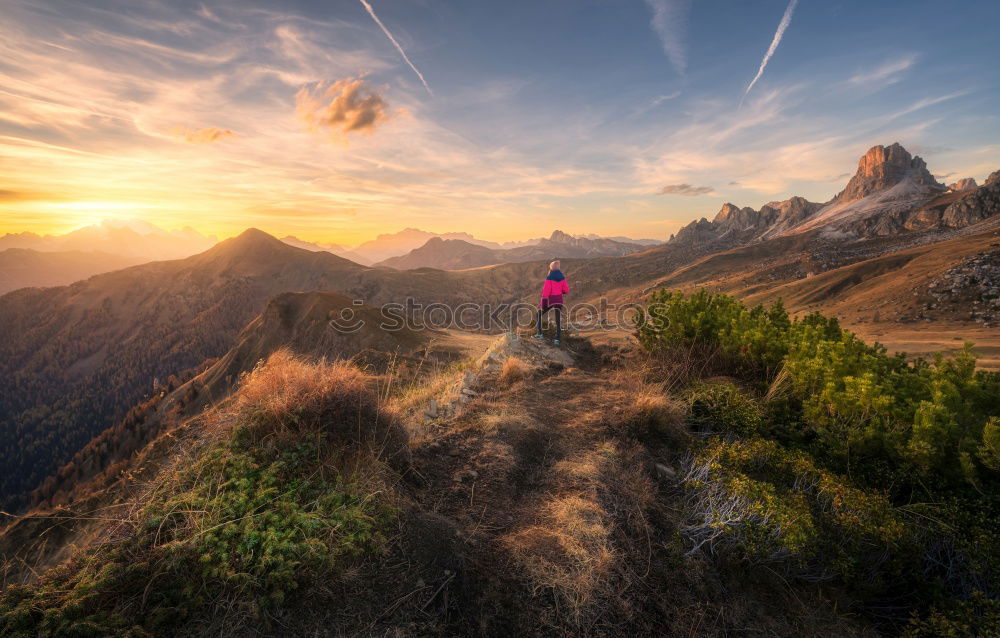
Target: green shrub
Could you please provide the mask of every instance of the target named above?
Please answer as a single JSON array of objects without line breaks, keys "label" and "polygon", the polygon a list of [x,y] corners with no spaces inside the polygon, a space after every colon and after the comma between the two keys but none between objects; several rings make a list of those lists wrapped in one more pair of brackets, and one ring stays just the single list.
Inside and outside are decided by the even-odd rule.
[{"label": "green shrub", "polygon": [[[996,424],[986,429],[987,420],[1000,414],[1000,375],[977,370],[970,345],[956,357],[908,363],[903,355],[889,356],[883,346],[866,344],[851,333],[840,328],[838,322],[816,313],[792,320],[780,304],[749,308],[734,298],[702,290],[690,296],[662,291],[654,293],[638,328],[639,341],[652,352],[697,348],[720,353],[734,364],[730,372],[762,390],[780,383],[782,390],[766,409],[796,423],[796,431],[787,435],[809,443],[812,454],[844,473],[860,468],[874,468],[865,479],[881,487],[898,486],[900,481],[943,481],[953,487],[982,480],[986,476],[995,481]],[[785,424],[773,424],[777,431],[783,430]]]},{"label": "green shrub", "polygon": [[902,543],[908,532],[884,494],[854,488],[845,478],[819,468],[807,453],[788,449],[769,439],[754,437],[744,440],[712,439],[693,457],[685,484],[695,493],[696,509],[714,501],[711,511],[699,511],[695,516],[696,525],[711,527],[718,545],[742,548],[747,559],[754,561],[788,558],[805,573],[818,577],[833,573],[846,578],[857,578],[867,572],[873,558]]},{"label": "green shrub", "polygon": [[904,638],[976,638],[990,636],[1000,636],[1000,601],[988,598],[977,591],[969,600],[957,602],[944,607],[937,607],[924,618],[915,613],[910,624],[902,634]]},{"label": "green shrub", "polygon": [[[706,441],[693,454],[687,473],[691,518],[686,534],[695,547],[715,552],[741,552],[744,560],[782,560],[806,576],[839,578],[867,601],[890,600],[893,607],[908,604],[914,609],[960,610],[978,590],[984,592],[976,609],[996,609],[996,583],[1000,568],[1000,538],[994,529],[1000,517],[1000,501],[994,497],[1000,487],[1000,374],[977,369],[970,343],[955,356],[908,362],[903,354],[891,356],[881,344],[869,345],[818,312],[793,320],[780,305],[749,308],[732,297],[701,291],[689,296],[662,291],[653,294],[637,333],[640,341],[652,353],[697,352],[727,366],[719,372],[736,376],[749,392],[730,384],[694,385],[689,391],[689,421],[696,429],[721,435]],[[960,616],[942,610],[915,620],[913,635],[964,630]]]},{"label": "green shrub", "polygon": [[698,383],[687,392],[688,414],[688,421],[696,431],[707,432],[731,432],[739,435],[750,436],[759,433],[763,425],[764,413],[759,403],[745,391],[731,383]]}]

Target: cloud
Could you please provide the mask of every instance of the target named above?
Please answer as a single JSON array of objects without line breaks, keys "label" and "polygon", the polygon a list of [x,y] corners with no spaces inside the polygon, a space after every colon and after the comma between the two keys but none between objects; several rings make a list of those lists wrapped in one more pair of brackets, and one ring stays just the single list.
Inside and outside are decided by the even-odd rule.
[{"label": "cloud", "polygon": [[785,31],[789,25],[791,20],[792,14],[797,4],[798,0],[790,0],[769,47],[762,61],[756,74],[745,90],[743,98],[747,96],[754,85],[762,75],[769,61],[773,55],[781,41]]},{"label": "cloud", "polygon": [[886,62],[874,69],[864,72],[859,72],[849,78],[848,83],[854,85],[881,84],[891,84],[900,81],[899,74],[908,69],[917,61],[917,54],[907,54],[897,59]]},{"label": "cloud", "polygon": [[645,0],[652,13],[650,25],[660,40],[665,53],[672,66],[679,75],[685,76],[687,67],[687,55],[685,37],[685,29],[691,4],[690,0]]},{"label": "cloud", "polygon": [[360,0],[361,3],[372,18],[399,52],[402,58],[418,77],[429,94],[433,95],[433,92],[426,81],[423,75],[412,62],[396,39],[375,13],[370,3],[366,0]]},{"label": "cloud", "polygon": [[383,97],[366,84],[363,77],[342,79],[325,86],[321,83],[312,87],[302,87],[296,94],[296,114],[314,130],[322,130],[345,139],[348,134],[360,132],[371,133],[392,115],[387,114],[387,105]]},{"label": "cloud", "polygon": [[713,193],[714,191],[713,187],[703,186],[693,186],[686,183],[663,186],[658,194],[667,194],[689,196],[695,196]]},{"label": "cloud", "polygon": [[235,133],[228,129],[224,129],[216,127],[209,127],[197,129],[182,127],[176,127],[170,132],[176,137],[188,143],[197,144],[210,144],[231,137],[235,137]]}]

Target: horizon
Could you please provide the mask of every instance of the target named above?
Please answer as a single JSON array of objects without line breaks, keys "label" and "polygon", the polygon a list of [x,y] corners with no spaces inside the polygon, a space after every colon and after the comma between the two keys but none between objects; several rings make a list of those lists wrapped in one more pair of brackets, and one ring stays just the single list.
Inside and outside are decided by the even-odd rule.
[{"label": "horizon", "polygon": [[725,202],[752,207],[797,195],[822,203],[841,190],[866,149],[898,142],[925,161],[940,182],[972,177],[979,182],[997,167],[999,122],[991,106],[1000,95],[1000,74],[982,52],[994,44],[983,1],[941,10],[931,2],[907,3],[905,14],[888,5],[789,3],[782,0],[732,8],[674,0],[512,5],[515,10],[448,2],[327,4],[302,1],[281,6],[225,2],[154,3],[138,8],[125,3],[16,2],[7,6],[0,80],[1,233],[62,234],[108,217],[138,219],[172,230],[189,227],[222,240],[253,226],[275,236],[352,246],[410,226],[437,234],[463,232],[498,243],[548,236],[552,231],[665,240],[687,222],[714,215]]}]

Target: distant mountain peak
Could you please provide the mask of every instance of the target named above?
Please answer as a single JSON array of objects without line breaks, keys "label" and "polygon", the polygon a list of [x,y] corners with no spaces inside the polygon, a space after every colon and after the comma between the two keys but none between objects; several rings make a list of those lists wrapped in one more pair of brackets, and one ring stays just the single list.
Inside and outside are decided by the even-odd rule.
[{"label": "distant mountain peak", "polygon": [[927,169],[926,163],[918,156],[913,156],[897,142],[888,146],[876,145],[869,149],[859,160],[858,169],[845,188],[835,199],[840,202],[849,202],[859,200],[872,194],[892,187],[908,178],[916,185],[945,189]]},{"label": "distant mountain peak", "polygon": [[948,189],[953,192],[959,192],[972,190],[978,187],[978,185],[975,179],[971,177],[967,177],[958,180],[948,185]]}]

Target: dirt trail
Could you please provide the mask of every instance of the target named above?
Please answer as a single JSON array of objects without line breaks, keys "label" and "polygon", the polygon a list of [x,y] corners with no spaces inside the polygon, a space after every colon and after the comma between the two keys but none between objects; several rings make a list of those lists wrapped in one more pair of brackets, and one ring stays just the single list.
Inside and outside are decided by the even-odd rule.
[{"label": "dirt trail", "polygon": [[[621,440],[611,427],[628,409],[633,397],[608,364],[608,353],[596,350],[587,340],[574,339],[566,346],[576,362],[572,367],[549,362],[509,387],[502,387],[495,375],[483,375],[473,388],[480,394],[455,418],[436,424],[427,441],[415,450],[414,466],[422,482],[416,496],[421,505],[452,524],[460,554],[448,572],[463,581],[450,592],[464,597],[463,604],[451,606],[463,613],[511,600],[511,593],[520,590],[544,627],[578,626],[598,630],[587,610],[622,603],[631,580],[621,555],[637,532],[648,541],[642,510],[654,492],[639,446]],[[491,574],[492,590],[482,590],[476,574]],[[439,612],[449,614],[447,596],[441,596]],[[480,628],[491,633],[504,633],[499,627]],[[475,624],[475,619],[466,617],[460,624]],[[524,631],[526,627],[511,626],[505,630]]]},{"label": "dirt trail", "polygon": [[679,529],[683,522],[680,488],[672,473],[683,448],[684,421],[662,389],[648,384],[629,348],[576,338],[565,347],[574,356],[571,366],[536,360],[530,375],[508,385],[497,371],[480,373],[471,388],[478,395],[450,418],[431,421],[414,445],[411,494],[417,506],[409,525],[406,556],[421,563],[421,613],[448,635],[517,636],[622,636],[626,635],[723,636],[737,630],[766,635],[864,636],[822,591],[792,590],[783,578],[765,570],[727,569],[701,557],[688,557]]}]

